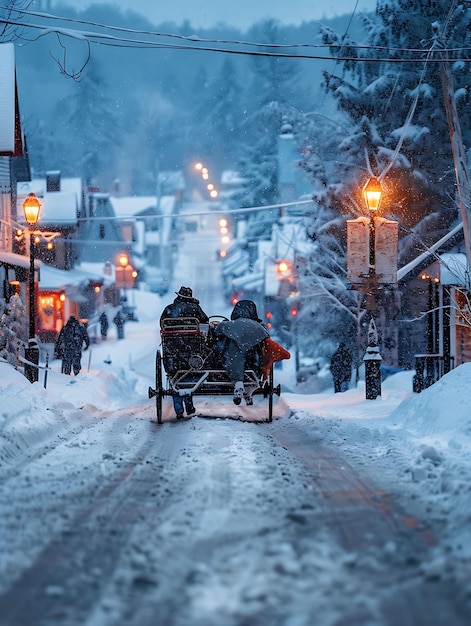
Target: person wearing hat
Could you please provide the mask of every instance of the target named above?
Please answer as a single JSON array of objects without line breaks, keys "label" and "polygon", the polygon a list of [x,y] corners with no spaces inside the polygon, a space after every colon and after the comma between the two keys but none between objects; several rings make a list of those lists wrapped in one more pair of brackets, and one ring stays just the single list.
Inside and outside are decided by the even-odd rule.
[{"label": "person wearing hat", "polygon": [[[199,304],[199,300],[193,297],[192,288],[181,286],[173,302],[165,307],[160,318],[160,325],[162,329],[164,320],[169,318],[190,317],[196,318],[201,323],[207,324],[210,320]],[[175,413],[178,420],[184,417],[184,407],[188,416],[195,414],[196,412],[193,402],[192,396],[189,394],[184,396],[176,395],[172,395]]]},{"label": "person wearing hat", "polygon": [[161,328],[165,318],[193,317],[197,319],[202,323],[209,323],[209,318],[208,317],[199,305],[199,300],[193,297],[192,288],[181,286],[178,292],[175,292],[177,296],[172,303],[166,306],[161,316],[160,321]]}]

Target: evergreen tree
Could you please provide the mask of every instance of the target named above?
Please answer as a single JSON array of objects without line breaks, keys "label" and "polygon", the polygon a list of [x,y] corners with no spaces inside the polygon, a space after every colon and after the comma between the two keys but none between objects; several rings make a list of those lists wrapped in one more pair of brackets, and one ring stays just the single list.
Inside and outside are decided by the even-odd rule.
[{"label": "evergreen tree", "polygon": [[217,160],[221,166],[233,167],[236,162],[240,147],[241,140],[240,131],[240,122],[243,117],[243,109],[241,91],[241,87],[238,80],[237,68],[230,57],[225,57],[218,71],[213,78],[207,81],[205,89],[197,104],[195,115],[196,119],[200,120],[200,153],[210,155]]},{"label": "evergreen tree", "polygon": [[[346,35],[341,36],[327,28],[322,28],[323,42],[330,45],[333,56],[338,58],[334,72],[324,72],[325,89],[336,99],[343,131],[341,137],[331,129],[331,136],[338,144],[337,152],[313,116],[307,116],[298,125],[305,130],[303,165],[310,174],[321,209],[310,218],[308,229],[314,241],[312,252],[307,257],[307,273],[301,278],[302,294],[322,293],[334,306],[337,316],[349,318],[348,309],[357,320],[357,331],[366,312],[350,297],[358,293],[346,291],[345,256],[331,244],[342,241],[346,219],[366,212],[361,189],[368,176],[367,167],[377,176],[389,168],[384,184],[385,196],[382,206],[386,216],[399,221],[401,234],[399,263],[403,264],[417,255],[417,241],[428,244],[440,238],[458,216],[454,195],[455,184],[449,132],[444,108],[439,66],[426,60],[436,58],[436,52],[418,54],[417,49],[431,50],[434,44],[432,22],[446,23],[445,40],[452,59],[458,106],[464,108],[467,102],[468,64],[459,62],[460,56],[466,59],[470,52],[463,49],[469,40],[471,11],[460,6],[449,16],[449,2],[378,0],[377,20],[364,16],[370,49],[362,50]],[[383,357],[388,358],[388,350],[397,340],[392,319],[397,312],[397,294],[380,294],[380,309],[375,314],[384,321],[388,310],[388,324],[380,322],[378,326],[383,336]],[[329,315],[318,316],[322,337],[334,339],[336,331]],[[297,322],[302,329],[303,317],[308,317],[320,304],[307,298],[307,311]],[[465,143],[469,146],[471,123],[465,115],[462,127]],[[314,350],[322,350],[321,345],[311,341]],[[332,238],[332,226],[335,222],[337,232]],[[392,63],[390,59],[404,62]]]},{"label": "evergreen tree", "polygon": [[[244,148],[239,165],[240,173],[245,181],[244,188],[232,198],[234,204],[242,207],[271,205],[278,201],[278,166],[277,139],[280,132],[284,115],[290,108],[290,104],[295,98],[293,87],[297,72],[294,60],[271,56],[276,51],[268,44],[279,44],[281,37],[279,26],[275,20],[266,20],[252,29],[250,36],[268,45],[256,48],[257,52],[265,52],[268,56],[256,56],[251,59],[250,68],[252,72],[252,86],[246,95],[246,107],[249,113],[240,129],[240,134],[244,142]],[[248,217],[248,232],[255,238],[260,237],[265,238],[269,237],[271,230],[270,226],[278,219],[280,213],[276,211],[255,213]]]},{"label": "evergreen tree", "polygon": [[267,44],[266,46],[259,47],[255,50],[263,55],[251,57],[250,65],[253,77],[248,103],[252,108],[259,109],[273,102],[288,105],[292,103],[295,98],[294,85],[298,72],[295,59],[275,56],[279,49],[271,46],[269,44],[281,44],[282,34],[278,23],[272,19],[268,19],[255,26],[250,33],[258,42]]},{"label": "evergreen tree", "polygon": [[[324,42],[331,45],[332,54],[339,57],[347,54],[358,61],[337,61],[343,73],[324,73],[326,89],[335,96],[339,108],[352,120],[352,131],[341,144],[343,164],[339,167],[336,193],[339,204],[351,211],[351,197],[361,207],[361,182],[367,179],[362,168],[366,166],[365,153],[375,175],[380,174],[396,158],[385,180],[388,215],[399,220],[403,228],[428,231],[427,243],[437,240],[448,228],[457,215],[454,193],[453,163],[438,64],[428,61],[438,58],[436,53],[418,53],[417,49],[431,50],[434,43],[432,25],[436,20],[446,25],[446,42],[450,58],[456,59],[453,68],[457,88],[469,81],[467,64],[458,62],[469,57],[469,50],[463,50],[470,38],[469,29],[471,10],[459,5],[447,22],[450,3],[444,0],[378,0],[377,12],[378,22],[365,16],[364,23],[368,33],[368,44],[374,47],[360,53],[353,43],[326,29],[322,30]],[[406,238],[401,246],[403,263],[417,254]],[[463,120],[463,135],[468,145],[471,138],[471,124],[467,115]],[[423,219],[427,219],[427,229],[417,226]],[[464,89],[461,105],[467,100]],[[373,58],[383,60],[365,62]]]},{"label": "evergreen tree", "polygon": [[69,139],[68,149],[72,154],[75,160],[75,172],[80,174],[87,184],[97,181],[108,167],[114,153],[120,133],[115,112],[116,105],[109,93],[107,84],[97,61],[93,57],[84,69],[79,80],[73,83],[72,93],[64,100],[61,114],[62,130]]}]

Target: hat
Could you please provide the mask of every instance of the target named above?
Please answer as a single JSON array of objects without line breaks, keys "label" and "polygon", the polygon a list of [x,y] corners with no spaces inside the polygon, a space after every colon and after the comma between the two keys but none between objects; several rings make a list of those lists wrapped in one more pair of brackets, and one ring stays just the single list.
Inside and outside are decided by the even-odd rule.
[{"label": "hat", "polygon": [[174,292],[182,298],[191,299],[193,298],[193,293],[191,288],[187,287],[181,286],[178,292]]}]

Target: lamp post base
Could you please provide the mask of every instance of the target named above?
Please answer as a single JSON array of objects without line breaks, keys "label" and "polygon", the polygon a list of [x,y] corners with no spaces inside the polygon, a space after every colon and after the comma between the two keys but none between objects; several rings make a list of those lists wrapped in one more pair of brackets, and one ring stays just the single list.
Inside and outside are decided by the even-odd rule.
[{"label": "lamp post base", "polygon": [[39,363],[39,347],[35,339],[30,339],[28,344],[28,348],[25,349],[25,359],[31,363],[25,363],[24,368],[24,374],[28,381],[32,383],[37,382],[39,377],[38,375],[39,371],[37,366]]},{"label": "lamp post base", "polygon": [[382,359],[379,353],[379,348],[376,346],[368,346],[364,359],[365,369],[365,385],[366,399],[375,399],[379,396],[381,396],[381,374],[380,367]]}]

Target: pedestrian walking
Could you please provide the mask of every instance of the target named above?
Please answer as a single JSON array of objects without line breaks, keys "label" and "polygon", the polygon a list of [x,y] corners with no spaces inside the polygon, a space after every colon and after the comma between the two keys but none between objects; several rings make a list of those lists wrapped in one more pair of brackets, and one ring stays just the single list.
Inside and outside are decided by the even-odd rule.
[{"label": "pedestrian walking", "polygon": [[350,351],[344,343],[340,343],[337,349],[331,358],[330,365],[330,369],[334,382],[334,389],[335,393],[347,391],[348,387],[348,382],[350,381],[352,372],[352,356]]},{"label": "pedestrian walking", "polygon": [[55,345],[54,354],[55,358],[62,358],[62,373],[69,375],[73,369],[74,375],[78,375],[81,369],[81,363],[82,349],[87,350],[90,344],[90,339],[87,331],[84,325],[79,322],[74,316],[71,316],[60,332]]},{"label": "pedestrian walking", "polygon": [[103,311],[99,319],[100,325],[100,329],[102,340],[106,340],[109,327],[109,323],[108,318],[105,312]]},{"label": "pedestrian walking", "polygon": [[117,338],[120,339],[124,338],[124,330],[125,318],[120,309],[118,311],[115,316],[114,315],[113,321],[116,326],[117,330]]}]

